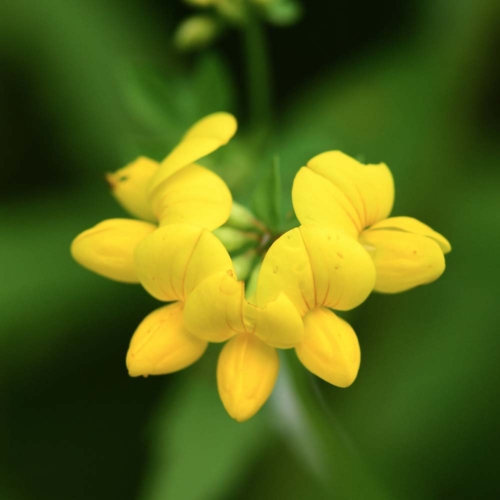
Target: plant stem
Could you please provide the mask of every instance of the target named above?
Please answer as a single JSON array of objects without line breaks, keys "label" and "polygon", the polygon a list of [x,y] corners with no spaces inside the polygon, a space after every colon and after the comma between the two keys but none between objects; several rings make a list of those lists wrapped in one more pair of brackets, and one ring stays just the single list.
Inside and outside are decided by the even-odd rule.
[{"label": "plant stem", "polygon": [[256,129],[263,128],[267,131],[271,124],[271,78],[269,64],[268,53],[264,29],[250,0],[246,0],[245,4],[246,10],[246,21],[244,33],[245,40],[244,41],[245,49],[248,92],[249,98],[250,118],[252,126]]}]

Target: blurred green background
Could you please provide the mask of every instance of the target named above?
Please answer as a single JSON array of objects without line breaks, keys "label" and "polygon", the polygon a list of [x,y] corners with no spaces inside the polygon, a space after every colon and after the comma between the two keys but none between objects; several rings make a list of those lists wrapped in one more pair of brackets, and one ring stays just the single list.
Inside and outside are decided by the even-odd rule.
[{"label": "blurred green background", "polygon": [[[500,92],[500,3],[496,0],[410,0],[307,2],[301,22],[288,28],[266,27],[273,73],[274,134],[260,150],[248,125],[247,92],[240,33],[233,29],[208,51],[192,55],[178,54],[172,43],[175,28],[192,10],[180,2],[99,0],[6,0],[0,18],[1,123],[0,218],[0,381],[2,394],[0,496],[1,500],[119,500],[303,499],[483,499],[500,497],[499,476],[500,284]],[[123,364],[130,336],[141,319],[158,304],[139,287],[112,283],[80,268],[70,259],[69,244],[76,234],[103,219],[124,215],[108,192],[102,176],[145,153],[160,160],[198,117],[224,108],[240,118],[240,132],[231,144],[204,162],[225,177],[238,201],[247,202],[275,153],[280,155],[284,184],[284,208],[290,209],[289,189],[295,172],[313,155],[336,148],[371,163],[386,161],[397,181],[394,214],[415,216],[449,238],[453,246],[444,276],[434,284],[395,296],[374,295],[348,316],[360,338],[363,358],[358,380],[348,391],[332,387],[298,369],[292,353],[286,354],[276,392],[261,412],[249,422],[237,425],[224,412],[215,387],[216,345],[197,365],[171,376],[131,380]]]}]

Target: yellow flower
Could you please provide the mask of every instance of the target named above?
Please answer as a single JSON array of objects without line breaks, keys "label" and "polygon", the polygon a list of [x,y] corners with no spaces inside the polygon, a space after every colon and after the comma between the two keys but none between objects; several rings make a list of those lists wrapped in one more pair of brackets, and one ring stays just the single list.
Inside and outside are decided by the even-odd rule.
[{"label": "yellow flower", "polygon": [[356,239],[369,251],[377,271],[375,291],[389,293],[397,293],[434,281],[445,271],[445,254],[451,251],[450,243],[441,235],[417,220],[409,217],[389,217],[394,201],[394,182],[390,171],[385,164],[373,165],[363,165],[339,151],[328,151],[313,158],[296,175],[292,192],[294,209],[301,224],[313,227],[318,225],[337,228]]},{"label": "yellow flower", "polygon": [[173,224],[164,226],[152,232],[139,243],[135,251],[135,260],[138,277],[145,289],[153,296],[162,302],[173,302],[154,311],[145,318],[133,335],[127,355],[126,362],[129,373],[132,377],[165,374],[185,368],[199,359],[206,350],[207,342],[190,334],[184,324],[184,303],[195,288],[213,273],[223,273],[232,272],[232,262],[221,242],[209,231],[199,226],[180,224]]},{"label": "yellow flower", "polygon": [[217,377],[220,396],[228,413],[238,421],[246,420],[255,414],[270,396],[278,373],[279,363],[276,348],[295,348],[300,360],[311,371],[331,383],[343,387],[350,385],[356,377],[360,361],[359,347],[355,333],[349,325],[328,309],[348,310],[362,303],[372,290],[375,280],[375,271],[373,263],[365,249],[351,238],[332,228],[310,228],[302,226],[287,232],[274,242],[266,254],[259,275],[255,300],[245,300],[243,281],[238,283],[233,275],[214,274],[201,283],[188,298],[185,309],[185,325],[191,333],[201,339],[213,342],[229,341],[223,348],[218,362]]},{"label": "yellow flower", "polygon": [[[283,295],[263,309],[246,304],[246,308],[227,312],[231,317],[230,333],[219,328],[220,322],[226,320],[220,308],[234,305],[243,306],[243,283],[234,279],[234,269],[230,256],[220,240],[209,231],[199,226],[180,224],[173,224],[159,228],[142,240],[135,250],[135,264],[141,284],[154,297],[161,301],[173,303],[153,311],[138,327],[132,338],[126,361],[130,376],[167,374],[186,367],[195,362],[204,352],[209,341],[217,334],[217,341],[225,340],[239,331],[257,332],[262,337],[269,336],[271,332],[289,330],[291,335],[300,336],[302,328],[300,317],[291,303]],[[231,344],[233,353],[243,351],[252,358],[254,371],[249,382],[253,386],[252,398],[263,399],[261,405],[267,399],[266,386],[260,379],[273,378],[269,373],[269,368],[277,373],[277,357],[275,351],[253,336],[240,335],[237,342]],[[221,293],[206,297],[207,307],[187,312],[191,297],[211,292],[214,287]],[[266,373],[260,374],[256,366],[263,357],[270,362]],[[203,335],[194,335],[190,326],[194,322],[202,331]],[[237,377],[231,380],[232,388],[237,389],[239,382]],[[230,304],[224,301],[224,295],[230,296]],[[191,322],[185,321],[190,313]],[[195,299],[191,307],[199,302]]]},{"label": "yellow flower", "polygon": [[106,177],[118,202],[133,216],[143,220],[115,219],[105,221],[77,236],[71,245],[71,252],[76,261],[86,268],[113,280],[131,283],[139,283],[133,260],[134,250],[139,242],[159,225],[174,224],[195,224],[212,230],[222,225],[229,218],[232,202],[231,193],[222,179],[214,173],[194,162],[211,153],[229,141],[236,131],[237,126],[235,118],[227,113],[215,113],[202,119],[190,128],[179,144],[161,163],[142,157],[114,173]]}]

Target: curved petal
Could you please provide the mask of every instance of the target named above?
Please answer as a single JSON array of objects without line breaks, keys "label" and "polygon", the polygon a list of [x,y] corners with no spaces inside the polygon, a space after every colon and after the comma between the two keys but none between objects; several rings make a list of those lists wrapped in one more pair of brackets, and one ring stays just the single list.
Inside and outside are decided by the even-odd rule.
[{"label": "curved petal", "polygon": [[303,324],[302,319],[297,309],[284,293],[280,293],[275,301],[269,302],[263,310],[256,309],[256,322],[254,334],[267,344],[271,346],[284,349],[296,346],[303,339]]},{"label": "curved petal", "polygon": [[292,197],[294,210],[300,223],[305,226],[322,226],[335,227],[356,238],[362,229],[362,224],[356,211],[350,202],[338,187],[327,181],[322,176],[303,166],[295,176],[292,191]]},{"label": "curved petal", "polygon": [[214,274],[206,279],[197,287],[193,291],[186,300],[184,319],[186,328],[196,337],[212,342],[221,342],[227,340],[235,335],[246,331],[243,313],[246,304],[244,294],[244,283],[235,279],[231,271]]},{"label": "curved petal", "polygon": [[347,387],[353,383],[357,376],[360,364],[360,350],[358,341],[355,333],[351,326],[345,321],[326,308],[316,308],[308,313],[304,318],[304,325],[305,333],[303,341],[296,348],[296,352],[303,365],[310,371],[327,382],[340,387]]},{"label": "curved petal", "polygon": [[199,338],[212,342],[222,342],[232,337],[238,333],[253,333],[270,346],[282,348],[289,348],[294,346],[301,340],[303,333],[303,326],[301,317],[295,307],[284,294],[280,294],[276,300],[269,303],[263,308],[259,308],[249,303],[245,298],[245,286],[243,281],[237,281],[232,271],[214,274],[206,279],[192,291],[186,301],[184,318],[186,327],[191,333]]},{"label": "curved petal", "polygon": [[310,309],[314,307],[315,296],[314,289],[314,284],[309,257],[304,245],[301,233],[298,227],[287,232],[275,241],[266,254],[260,270],[256,293],[257,305],[263,307],[270,302],[275,301],[281,292],[285,293],[302,317]]},{"label": "curved petal", "polygon": [[398,217],[392,217],[381,221],[372,226],[369,230],[385,229],[399,230],[414,234],[428,237],[434,240],[441,248],[441,249],[445,255],[451,251],[451,246],[448,240],[443,236],[425,224],[411,217],[400,216]]},{"label": "curved petal", "polygon": [[74,259],[82,266],[98,274],[113,280],[128,283],[139,283],[139,278],[136,271],[134,261],[134,251],[140,242],[158,228],[154,225],[145,222],[128,219],[110,219],[102,222],[78,235],[71,244],[71,253]]},{"label": "curved petal", "polygon": [[141,323],[133,335],[127,355],[126,362],[130,376],[134,377],[139,376],[158,375],[170,373],[183,369],[197,361],[205,353],[208,343],[189,334],[183,325],[183,309],[181,303],[174,303],[160,308],[149,314]]},{"label": "curved petal", "polygon": [[162,162],[160,168],[153,178],[149,187],[150,195],[169,177],[182,168],[197,161],[211,153],[223,145],[228,143],[235,133],[237,129],[237,122],[233,115],[223,112],[208,115],[193,125],[188,131],[179,144]]},{"label": "curved petal", "polygon": [[312,170],[326,179],[343,192],[357,212],[362,225],[361,230],[389,216],[394,202],[394,183],[392,175],[388,167],[383,163],[376,165],[364,165],[340,151],[329,151],[312,158],[306,165]]},{"label": "curved petal", "polygon": [[272,301],[283,291],[302,315],[318,306],[326,306],[341,310],[347,310],[355,307],[364,301],[372,290],[375,282],[375,269],[368,253],[358,242],[333,228],[301,226],[286,233],[273,244],[266,255],[261,270],[257,290],[258,305]]},{"label": "curved petal", "polygon": [[148,186],[153,176],[158,169],[160,163],[145,157],[139,157],[133,162],[120,169],[113,173],[106,174],[106,178],[112,190],[113,195],[123,208],[133,216],[143,220],[155,222],[156,220],[149,202],[148,195]]},{"label": "curved petal", "polygon": [[370,229],[362,233],[360,241],[369,251],[375,264],[377,275],[375,287],[375,291],[386,293],[395,293],[402,292],[417,286],[429,283],[439,278],[445,269],[445,261],[443,252],[437,242],[425,236],[403,232],[398,230]]},{"label": "curved petal", "polygon": [[157,229],[139,244],[135,253],[135,259],[137,271],[140,281],[146,290],[157,299],[164,301],[185,300],[194,288],[210,275],[218,272],[232,270],[232,263],[228,253],[220,241],[211,233],[202,227],[183,224],[171,224]]},{"label": "curved petal", "polygon": [[218,175],[203,167],[196,165],[189,165],[168,178],[154,194],[151,201],[154,212],[161,225],[180,223],[200,225],[210,230],[215,229],[225,223],[231,211],[232,201],[232,196],[226,184]]},{"label": "curved petal", "polygon": [[279,370],[279,359],[275,349],[267,345],[251,334],[240,334],[233,338],[225,345],[220,354],[217,369],[217,378],[219,393],[225,408],[231,417],[241,422],[251,418],[266,402],[273,390]]}]

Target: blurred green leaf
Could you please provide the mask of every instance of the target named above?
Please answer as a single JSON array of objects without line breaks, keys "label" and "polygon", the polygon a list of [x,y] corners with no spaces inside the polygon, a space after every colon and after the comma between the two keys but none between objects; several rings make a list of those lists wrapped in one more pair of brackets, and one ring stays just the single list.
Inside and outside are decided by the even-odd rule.
[{"label": "blurred green leaf", "polygon": [[226,413],[219,398],[215,382],[215,362],[214,351],[209,351],[202,360],[183,374],[182,383],[178,386],[176,395],[167,394],[159,407],[149,432],[153,462],[146,478],[142,500],[182,499],[187,500],[214,500],[222,498],[224,494],[228,492],[245,476],[246,472],[258,458],[269,439],[269,429],[267,425],[265,412],[244,423],[238,423],[230,418]]},{"label": "blurred green leaf", "polygon": [[193,72],[193,91],[197,99],[197,111],[201,117],[211,113],[220,111],[235,112],[235,87],[229,70],[220,55],[215,52],[209,52],[201,56]]},{"label": "blurred green leaf", "polygon": [[124,104],[135,127],[128,135],[124,144],[131,158],[141,155],[150,156],[158,160],[163,159],[178,142],[191,125],[208,114],[219,111],[231,111],[234,107],[234,88],[227,68],[220,57],[215,52],[197,56],[197,60],[192,69],[182,71],[181,67],[168,73],[156,64],[123,63],[120,75]]},{"label": "blurred green leaf", "polygon": [[302,6],[298,0],[272,0],[264,4],[265,14],[267,21],[278,26],[286,26],[294,24],[298,22],[302,16],[303,12]]}]

